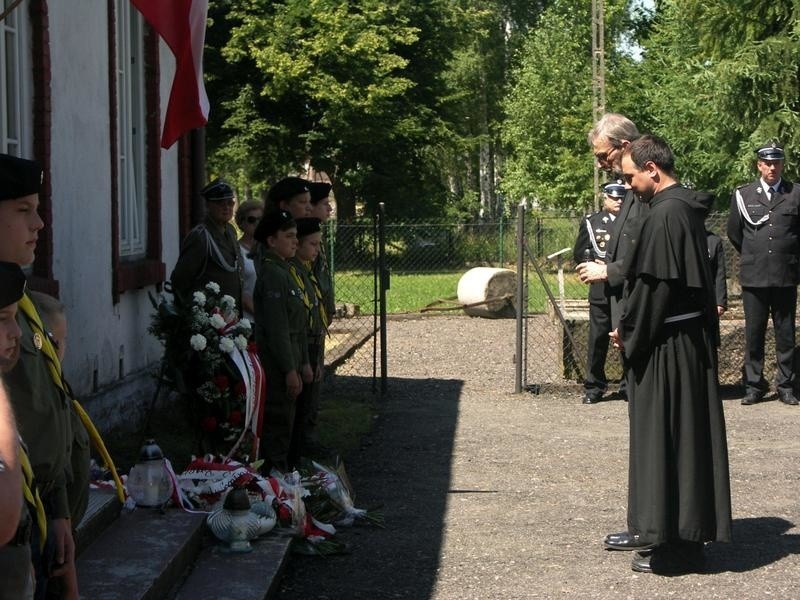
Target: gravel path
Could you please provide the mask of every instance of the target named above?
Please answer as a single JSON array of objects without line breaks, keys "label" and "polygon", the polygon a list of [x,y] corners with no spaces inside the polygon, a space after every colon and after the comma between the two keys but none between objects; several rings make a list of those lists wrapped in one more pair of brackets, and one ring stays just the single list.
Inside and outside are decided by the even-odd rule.
[{"label": "gravel path", "polygon": [[[278,595],[280,599],[363,599],[408,598],[437,600],[559,598],[800,598],[800,473],[800,409],[773,401],[745,408],[735,399],[725,399],[732,482],[735,543],[708,546],[709,573],[670,578],[632,573],[628,553],[603,551],[600,542],[605,533],[624,529],[627,474],[627,404],[618,400],[584,407],[577,389],[539,395],[513,395],[514,320],[491,320],[462,317],[437,317],[389,322],[389,395],[380,401],[377,427],[361,449],[345,459],[357,495],[356,506],[384,505],[387,529],[360,527],[341,531],[340,538],[352,547],[352,554],[325,559],[293,556]],[[333,391],[365,384],[355,378],[338,377]]]}]

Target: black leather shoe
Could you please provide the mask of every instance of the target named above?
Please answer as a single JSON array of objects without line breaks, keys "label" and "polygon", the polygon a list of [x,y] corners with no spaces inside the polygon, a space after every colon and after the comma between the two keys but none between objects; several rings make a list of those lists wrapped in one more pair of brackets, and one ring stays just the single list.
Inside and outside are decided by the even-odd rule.
[{"label": "black leather shoe", "polygon": [[785,404],[790,405],[796,405],[800,404],[800,403],[792,391],[793,390],[785,390],[779,389],[778,392],[779,396],[779,400]]},{"label": "black leather shoe", "polygon": [[684,542],[673,543],[660,545],[652,549],[639,551],[634,554],[631,564],[632,571],[642,573],[651,573],[659,575],[677,575],[702,572],[704,568],[705,562],[702,543]]},{"label": "black leather shoe", "polygon": [[644,550],[654,548],[654,544],[648,544],[642,541],[639,535],[628,532],[611,533],[606,536],[603,542],[604,548],[608,550],[631,551]]},{"label": "black leather shoe", "polygon": [[741,403],[743,405],[752,405],[760,402],[764,395],[757,392],[747,392],[747,394],[742,398]]},{"label": "black leather shoe", "polygon": [[597,395],[585,394],[582,400],[583,405],[584,404],[595,404],[600,402],[602,397],[603,396]]}]

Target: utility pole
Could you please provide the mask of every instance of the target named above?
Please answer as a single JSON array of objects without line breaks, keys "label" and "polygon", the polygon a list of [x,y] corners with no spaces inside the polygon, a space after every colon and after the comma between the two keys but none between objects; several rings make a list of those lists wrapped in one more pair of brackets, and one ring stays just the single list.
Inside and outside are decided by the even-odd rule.
[{"label": "utility pole", "polygon": [[[605,112],[605,72],[604,49],[604,0],[592,0],[592,77],[593,103],[593,119],[595,123]],[[594,197],[595,208],[599,209],[602,205],[601,195],[599,187],[600,179],[599,168],[594,160]]]}]

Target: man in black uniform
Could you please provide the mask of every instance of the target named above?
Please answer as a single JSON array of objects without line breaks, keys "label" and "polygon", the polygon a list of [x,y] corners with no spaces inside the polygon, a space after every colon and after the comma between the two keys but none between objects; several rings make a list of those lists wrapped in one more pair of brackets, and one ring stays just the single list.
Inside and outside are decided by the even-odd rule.
[{"label": "man in black uniform", "polygon": [[[589,293],[589,326],[586,376],[584,382],[583,404],[593,404],[600,401],[608,386],[605,369],[609,340],[608,335],[611,331],[611,314],[606,281],[590,284]],[[582,219],[574,249],[574,259],[576,263],[594,260],[604,261],[606,257],[606,249],[611,236],[612,226],[619,212],[627,190],[622,183],[612,182],[603,186],[604,196],[603,209]]]},{"label": "man in black uniform", "polygon": [[795,376],[793,365],[795,341],[795,322],[798,276],[798,257],[800,253],[800,187],[780,177],[784,167],[784,151],[778,144],[773,142],[757,149],[757,167],[761,175],[758,180],[740,187],[733,193],[727,227],[728,236],[736,251],[740,253],[740,279],[745,317],[745,332],[744,383],[746,392],[741,404],[750,405],[759,402],[765,395],[769,387],[763,376],[765,336],[767,321],[771,314],[774,327],[777,362],[776,385],[779,399],[787,405],[797,405],[798,401],[793,391]]}]

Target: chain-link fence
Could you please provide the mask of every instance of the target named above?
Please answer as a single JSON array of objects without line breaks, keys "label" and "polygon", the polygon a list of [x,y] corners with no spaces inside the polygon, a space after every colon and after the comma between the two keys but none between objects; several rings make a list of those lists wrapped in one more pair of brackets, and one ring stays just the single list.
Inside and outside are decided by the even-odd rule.
[{"label": "chain-link fence", "polygon": [[[523,330],[523,385],[530,389],[542,384],[563,384],[583,381],[586,367],[589,320],[588,287],[577,278],[573,250],[582,218],[556,216],[530,217],[526,219],[525,236],[528,248],[523,276],[527,293],[527,310]],[[720,321],[721,345],[719,351],[719,379],[724,386],[740,384],[744,347],[744,320],[738,276],[739,265],[738,256],[725,235],[727,213],[713,213],[706,220],[707,230],[718,235],[722,240],[726,271],[728,306]],[[606,373],[610,380],[619,380],[622,374],[618,351],[610,347],[606,363]],[[774,375],[774,344],[772,333],[768,327],[764,376],[769,380]],[[552,295],[552,301],[548,296],[548,289]]]}]

